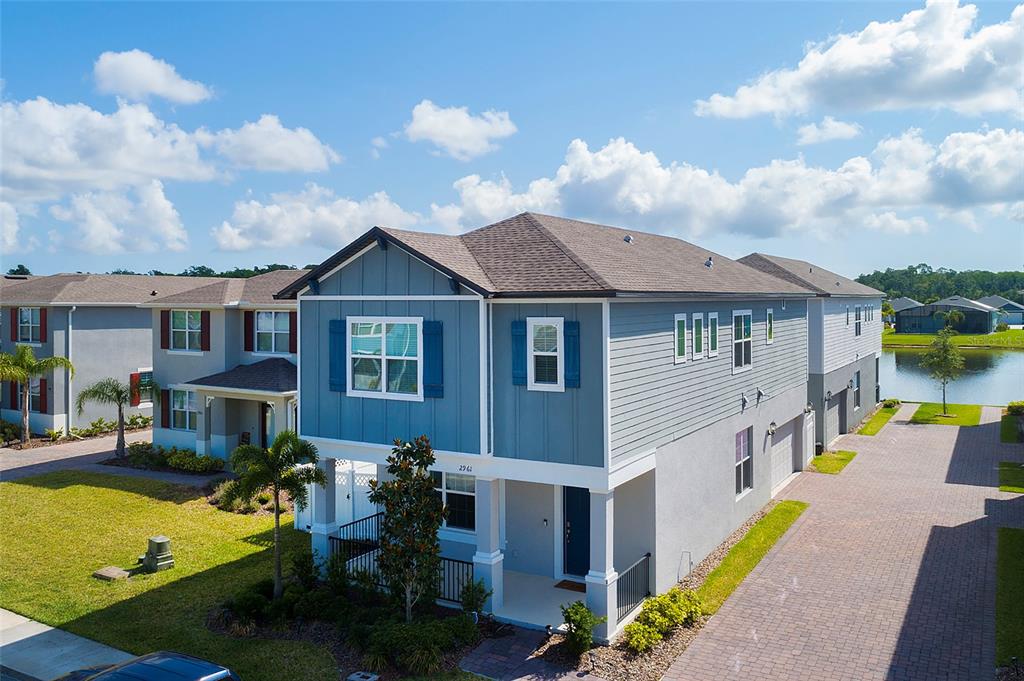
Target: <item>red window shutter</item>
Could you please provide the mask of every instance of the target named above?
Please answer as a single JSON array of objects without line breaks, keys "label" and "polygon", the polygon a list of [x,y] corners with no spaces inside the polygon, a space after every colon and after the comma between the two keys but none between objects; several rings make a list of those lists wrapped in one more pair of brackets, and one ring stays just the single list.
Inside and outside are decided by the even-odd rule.
[{"label": "red window shutter", "polygon": [[[39,316],[40,324],[40,342],[44,343],[48,342],[47,325],[47,308],[40,308]],[[42,413],[46,413],[44,409]]]},{"label": "red window shutter", "polygon": [[170,310],[160,310],[160,349],[169,349],[170,345]]},{"label": "red window shutter", "polygon": [[252,352],[254,348],[255,320],[255,311],[247,310],[243,312],[244,324],[244,332],[243,347],[245,352]]},{"label": "red window shutter", "polygon": [[289,311],[289,353],[297,353],[297,311]]},{"label": "red window shutter", "polygon": [[165,389],[160,391],[161,420],[160,421],[161,427],[166,428],[171,428],[170,406],[170,391]]},{"label": "red window shutter", "polygon": [[43,378],[39,378],[39,412],[44,414],[49,413],[48,407],[47,380]]},{"label": "red window shutter", "polygon": [[17,342],[19,330],[18,327],[18,308],[13,306],[10,310],[10,337],[11,341]]},{"label": "red window shutter", "polygon": [[10,409],[19,409],[19,389],[18,382],[14,381],[9,381],[9,391]]},{"label": "red window shutter", "polygon": [[130,403],[133,407],[138,406],[141,402],[139,389],[140,373],[130,373]]},{"label": "red window shutter", "polygon": [[204,309],[201,313],[200,344],[201,350],[206,351],[210,350],[210,312]]}]

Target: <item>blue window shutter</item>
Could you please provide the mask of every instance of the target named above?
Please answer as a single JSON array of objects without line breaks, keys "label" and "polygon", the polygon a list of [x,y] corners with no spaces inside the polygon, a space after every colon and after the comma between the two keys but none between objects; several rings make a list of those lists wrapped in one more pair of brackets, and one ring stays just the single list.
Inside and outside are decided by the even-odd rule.
[{"label": "blue window shutter", "polygon": [[565,367],[564,384],[566,388],[580,388],[580,348],[579,321],[567,321],[564,322],[564,335]]},{"label": "blue window shutter", "polygon": [[346,392],[347,388],[346,372],[347,368],[346,323],[344,319],[336,319],[329,322],[329,387],[330,391]]},{"label": "blue window shutter", "polygon": [[443,337],[441,321],[423,321],[423,350],[424,356],[423,379],[423,393],[425,398],[443,398]]},{"label": "blue window shutter", "polygon": [[526,385],[527,381],[527,367],[526,324],[525,320],[514,320],[511,327],[512,339],[512,379],[513,385]]}]

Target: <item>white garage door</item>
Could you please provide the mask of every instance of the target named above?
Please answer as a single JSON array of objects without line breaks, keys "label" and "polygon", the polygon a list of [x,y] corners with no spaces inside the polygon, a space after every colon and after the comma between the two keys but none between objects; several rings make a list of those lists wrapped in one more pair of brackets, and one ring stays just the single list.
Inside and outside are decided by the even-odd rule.
[{"label": "white garage door", "polygon": [[771,480],[773,495],[777,492],[779,487],[794,473],[794,422],[790,421],[777,429],[776,433],[772,436],[771,457]]},{"label": "white garage door", "polygon": [[840,406],[841,402],[840,397],[841,393],[838,395],[834,395],[827,405],[825,417],[825,433],[823,434],[822,441],[827,449],[830,442],[839,435],[840,417]]}]

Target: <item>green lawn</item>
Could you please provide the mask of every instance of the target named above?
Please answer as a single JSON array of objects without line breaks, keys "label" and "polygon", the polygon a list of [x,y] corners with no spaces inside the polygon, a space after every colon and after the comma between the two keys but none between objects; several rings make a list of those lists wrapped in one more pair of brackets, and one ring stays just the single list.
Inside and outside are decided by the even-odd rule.
[{"label": "green lawn", "polygon": [[813,457],[812,461],[812,465],[816,472],[835,475],[842,471],[849,462],[856,456],[856,452],[842,450],[825,452],[818,456]]},{"label": "green lawn", "polygon": [[975,426],[979,424],[981,415],[981,405],[946,404],[948,415],[944,416],[941,403],[922,403],[911,418],[911,423],[918,424],[936,424],[962,426]]},{"label": "green lawn", "polygon": [[[0,606],[26,616],[137,654],[168,648],[231,666],[243,679],[317,680],[337,677],[334,658],[326,648],[303,642],[231,638],[210,632],[205,625],[208,611],[244,586],[272,575],[271,518],[232,514],[216,510],[188,488],[145,479],[74,471],[64,471],[0,484],[0,542],[4,556],[0,564]],[[89,576],[94,570],[109,564],[129,568],[146,548],[147,537],[159,534],[170,536],[176,565],[172,570],[116,582],[102,582]],[[291,529],[288,515],[283,533],[286,550],[308,546],[308,536]]]},{"label": "green lawn", "polygon": [[1013,656],[1024,660],[1024,619],[1021,615],[1024,610],[1024,579],[1020,579],[1024,572],[1024,529],[1019,529],[1002,527],[998,529],[996,601],[996,655],[997,665],[1007,666]]},{"label": "green lawn", "polygon": [[1000,430],[1000,436],[1001,442],[1008,443],[1016,443],[1020,442],[1020,434],[1017,425],[1017,417],[1009,414],[1003,414],[1001,419]]},{"label": "green lawn", "polygon": [[883,407],[878,409],[860,428],[857,432],[861,435],[875,436],[899,409],[899,406],[893,407]]},{"label": "green lawn", "polygon": [[999,491],[1018,493],[1024,494],[1024,464],[1003,461],[999,465]]},{"label": "green lawn", "polygon": [[808,506],[805,502],[786,500],[780,502],[750,529],[746,534],[728,553],[719,566],[712,571],[697,591],[703,603],[707,614],[714,614],[749,573]]},{"label": "green lawn", "polygon": [[[1024,348],[1024,329],[1011,329],[1006,331],[983,334],[959,334],[953,337],[954,344],[959,346],[1005,348]],[[883,333],[882,341],[884,346],[928,346],[934,339],[936,334],[897,334],[891,331]]]}]

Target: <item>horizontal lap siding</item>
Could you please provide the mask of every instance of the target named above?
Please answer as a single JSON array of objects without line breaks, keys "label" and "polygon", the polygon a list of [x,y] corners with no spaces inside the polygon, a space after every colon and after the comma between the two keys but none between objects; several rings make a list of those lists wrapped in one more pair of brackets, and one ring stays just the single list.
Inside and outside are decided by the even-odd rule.
[{"label": "horizontal lap siding", "polygon": [[[433,446],[441,450],[480,453],[479,301],[455,298],[450,301],[329,301],[306,300],[301,302],[301,431],[305,435],[389,445],[396,438],[407,440],[426,434]],[[329,320],[363,315],[368,316],[415,316],[443,322],[443,398],[426,398],[421,402],[349,397],[329,389]],[[361,257],[321,283],[321,294],[350,295],[439,295],[452,294],[447,278],[395,247],[383,251],[375,247]]]},{"label": "horizontal lap siding", "polygon": [[[495,456],[548,462],[595,466],[604,466],[603,405],[602,313],[599,303],[567,304],[493,304],[493,360],[494,440],[493,447]],[[580,388],[566,388],[564,392],[529,391],[525,385],[513,385],[511,363],[511,323],[529,317],[559,317],[580,322]]]},{"label": "horizontal lap siding", "polygon": [[[806,384],[807,374],[806,305],[804,301],[789,301],[784,311],[779,300],[770,303],[738,302],[729,306],[697,303],[613,303],[610,310],[611,438],[612,463],[676,440],[707,425],[741,412],[741,392],[754,403],[758,386],[771,397],[793,387]],[[717,311],[719,318],[719,355],[710,357],[692,360],[692,337],[688,339],[688,357],[686,363],[674,364],[674,314],[687,314],[688,335],[692,330],[692,315],[703,313],[706,330],[708,315]],[[752,370],[732,375],[732,313],[734,309],[752,309]],[[774,309],[774,343],[766,344],[766,310],[769,306]]]},{"label": "horizontal lap siding", "polygon": [[[881,336],[883,323],[880,309],[882,300],[877,298],[851,299],[847,298],[829,298],[824,300],[824,354],[823,361],[825,374],[847,365],[870,354],[881,352]],[[858,305],[862,306],[862,332],[860,336],[855,336],[855,309]],[[863,307],[869,304],[874,306],[874,320],[866,321]],[[849,325],[846,324],[846,310],[849,306]]]}]

